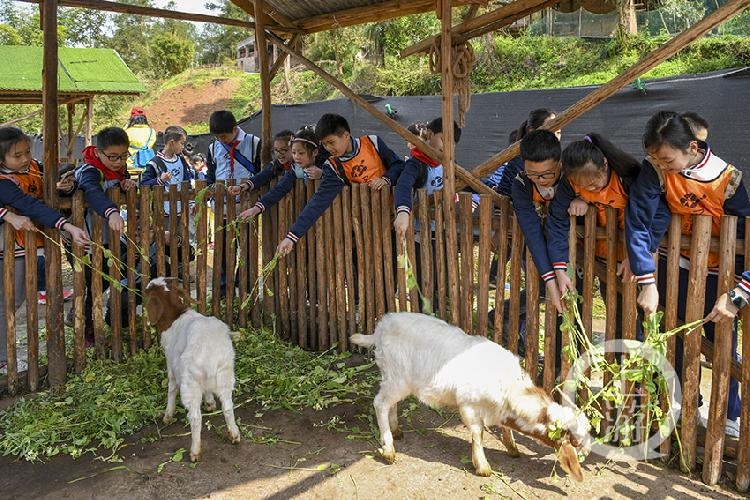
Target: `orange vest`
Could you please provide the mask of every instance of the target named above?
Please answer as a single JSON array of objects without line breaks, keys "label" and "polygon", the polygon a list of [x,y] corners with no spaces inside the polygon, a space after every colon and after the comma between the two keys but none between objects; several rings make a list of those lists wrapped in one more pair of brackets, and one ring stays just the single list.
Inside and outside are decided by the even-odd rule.
[{"label": "orange vest", "polygon": [[[23,173],[19,172],[0,174],[0,178],[10,180],[16,184],[24,193],[40,200],[43,200],[44,194],[43,189],[44,189],[41,170],[38,163],[32,159],[29,166],[29,170]],[[25,246],[25,241],[26,231],[17,231],[15,235],[17,245],[23,249]],[[36,235],[37,248],[44,247],[44,237],[40,234]]]},{"label": "orange vest", "polygon": [[[611,207],[617,209],[617,223],[618,229],[624,229],[624,213],[628,200],[628,195],[618,175],[610,169],[610,178],[608,183],[605,188],[598,192],[589,191],[576,185],[569,180],[570,185],[578,197],[596,207],[597,227],[606,227],[607,221],[606,208]],[[596,242],[596,256],[602,258],[606,258],[607,254],[607,240],[603,239]],[[618,248],[618,260],[622,261],[625,257],[624,241],[620,241]]]},{"label": "orange vest", "polygon": [[337,158],[332,158],[333,162],[338,174],[346,181],[350,183],[366,183],[373,179],[381,177],[385,174],[386,169],[380,157],[377,149],[373,141],[370,136],[361,136],[359,139],[359,150],[355,156],[348,160],[342,161]]},{"label": "orange vest", "polygon": [[[717,164],[718,158],[712,157],[716,159],[708,166],[717,167],[715,172],[707,173],[713,178],[709,180],[701,180],[690,178],[681,172],[663,175],[663,187],[667,203],[672,213],[683,215],[681,231],[684,235],[691,235],[693,220],[691,215],[712,215],[711,237],[718,237],[720,228],[720,219],[724,212],[723,206],[726,198],[727,189],[736,171],[735,167],[726,163]],[[719,262],[719,255],[715,252],[710,252],[708,258],[708,267],[717,267]],[[689,252],[682,252],[683,256],[689,257]]]}]

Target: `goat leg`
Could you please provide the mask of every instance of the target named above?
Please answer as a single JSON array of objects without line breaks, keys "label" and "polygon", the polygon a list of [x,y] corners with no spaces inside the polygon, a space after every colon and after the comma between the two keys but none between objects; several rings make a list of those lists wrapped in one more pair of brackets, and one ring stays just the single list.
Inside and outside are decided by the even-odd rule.
[{"label": "goat leg", "polygon": [[511,457],[519,457],[520,455],[516,445],[512,430],[504,426],[500,427],[501,436],[501,440],[505,447],[508,455]]},{"label": "goat leg", "polygon": [[471,406],[460,406],[459,411],[462,420],[469,429],[471,434],[472,444],[472,462],[475,468],[477,476],[488,477],[493,473],[490,465],[485,456],[482,443],[484,424]]},{"label": "goat leg", "polygon": [[177,385],[173,376],[170,369],[168,376],[168,394],[167,407],[163,419],[164,424],[171,424],[174,420],[173,416],[175,411],[176,403]]},{"label": "goat leg", "polygon": [[201,451],[201,440],[202,420],[201,409],[202,393],[199,387],[186,387],[184,386],[180,389],[183,406],[187,409],[191,432],[191,442],[190,457],[192,462],[200,461]]},{"label": "goat leg", "polygon": [[231,396],[231,390],[227,391],[221,391],[218,395],[220,400],[225,421],[227,425],[227,428],[230,438],[232,444],[236,444],[240,442],[241,437],[240,432],[236,424],[233,409],[233,404]]},{"label": "goat leg", "polygon": [[389,411],[389,422],[392,435],[394,440],[399,440],[403,439],[403,433],[398,423],[397,403],[392,405]]},{"label": "goat leg", "polygon": [[386,397],[386,392],[381,386],[381,389],[374,399],[374,404],[377,421],[380,433],[381,448],[379,451],[385,462],[392,464],[395,460],[395,450],[393,442],[393,436],[390,427],[389,416],[391,407],[397,403],[389,401]]}]

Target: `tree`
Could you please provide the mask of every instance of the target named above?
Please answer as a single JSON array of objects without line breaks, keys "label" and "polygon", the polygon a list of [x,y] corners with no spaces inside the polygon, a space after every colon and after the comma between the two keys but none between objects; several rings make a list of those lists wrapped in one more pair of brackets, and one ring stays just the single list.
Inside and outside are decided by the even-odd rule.
[{"label": "tree", "polygon": [[192,65],[195,54],[195,45],[192,41],[173,34],[165,33],[155,35],[151,39],[151,67],[154,75],[163,78],[172,76],[180,73]]},{"label": "tree", "polygon": [[64,37],[64,44],[68,46],[87,47],[102,47],[107,45],[108,39],[101,28],[106,24],[108,17],[105,12],[91,9],[73,8],[59,8],[58,23],[63,29]]},{"label": "tree", "polygon": [[[202,32],[199,57],[199,61],[203,64],[220,64],[227,59],[234,60],[236,47],[242,40],[250,36],[251,32],[246,29],[234,26],[214,24],[206,24]],[[228,0],[224,0],[220,3],[207,3],[205,7],[217,16],[242,20],[247,20],[249,17],[247,13]]]}]

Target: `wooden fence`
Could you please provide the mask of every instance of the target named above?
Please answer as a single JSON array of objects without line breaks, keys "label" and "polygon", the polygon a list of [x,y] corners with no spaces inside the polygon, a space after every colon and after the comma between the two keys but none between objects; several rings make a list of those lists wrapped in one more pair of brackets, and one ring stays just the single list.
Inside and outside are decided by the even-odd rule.
[{"label": "wooden fence", "polygon": [[[264,266],[273,259],[275,248],[314,191],[314,185],[298,185],[291,194],[251,223],[234,223],[238,212],[252,206],[261,193],[245,193],[236,199],[226,196],[226,186],[219,182],[211,192],[199,181],[194,189],[171,186],[169,191],[144,187],[124,194],[112,192],[129,216],[124,234],[111,232],[100,216],[93,217],[90,266],[103,271],[110,281],[125,283],[125,293],[104,294],[106,280],[92,279],[95,356],[120,360],[156,341],[135,303],[153,274],[178,277],[178,263],[183,287],[189,288],[200,312],[220,317],[232,327],[274,326],[279,336],[308,350],[349,349],[348,336],[356,332],[372,333],[378,318],[388,311],[418,311],[429,304],[435,314],[475,334],[487,335],[518,354],[522,307],[526,306],[525,367],[538,375],[545,390],[553,391],[559,369],[565,374],[570,366],[563,355],[560,367],[556,366],[556,336],[543,334],[557,330],[555,309],[540,300],[540,280],[530,256],[524,252],[523,236],[506,199],[498,207],[484,194],[473,214],[471,194],[460,193],[457,201],[443,199],[440,192],[428,196],[424,190],[418,191],[412,219],[418,228],[400,240],[392,230],[393,204],[390,190],[372,191],[365,186],[346,187],[327,212],[269,275],[258,279]],[[717,326],[714,346],[697,334],[685,337],[682,421],[696,421],[701,351],[713,364],[708,430],[703,439],[705,480],[715,482],[723,451],[737,458],[737,487],[745,492],[750,482],[750,404],[742,407],[741,440],[725,446],[723,429],[730,372],[740,382],[744,401],[750,401],[750,365],[732,360],[729,323]],[[662,249],[667,253],[667,285],[663,329],[702,318],[708,250],[720,252],[719,294],[732,285],[735,254],[745,255],[744,268],[750,268],[750,239],[735,241],[736,217],[723,217],[720,238],[710,239],[710,217],[698,216],[691,237],[680,236],[680,220],[675,217]],[[604,340],[613,340],[620,326],[624,339],[636,338],[636,285],[620,283],[616,275],[617,247],[623,235],[614,224],[598,229],[592,208],[581,226],[570,232],[570,260],[581,266],[582,318],[588,336],[593,335],[595,282],[617,284],[606,287]],[[16,317],[10,309],[7,317],[9,369],[5,384],[8,391],[39,390],[47,362],[42,354],[35,286],[37,257],[31,252],[26,259],[26,327],[28,371],[20,379],[16,369]],[[73,275],[75,326],[66,332],[67,366],[80,373],[86,365],[84,313],[86,250],[74,245]],[[677,318],[677,278],[680,249],[691,251],[690,290],[685,318]],[[698,426],[685,425],[680,435],[686,468],[695,468],[699,443]],[[190,256],[191,222],[188,217],[164,217],[164,202],[173,214],[194,203],[195,274],[191,275]],[[237,264],[236,290],[230,272],[225,294],[220,293],[220,255]],[[5,259],[3,272],[6,303],[13,303],[13,260]],[[85,208],[81,192],[70,203],[73,223],[83,225]],[[111,241],[123,240],[125,252],[100,245],[107,230]],[[595,259],[596,242],[605,238],[607,243],[607,260]],[[742,337],[750,330],[750,309],[742,314]],[[5,248],[10,248],[15,234],[6,223]],[[104,310],[108,300],[113,322],[106,328]],[[742,356],[750,360],[750,342],[742,342]],[[660,449],[668,457],[673,452],[669,438]],[[669,360],[674,363],[675,338],[669,340]],[[618,293],[622,296],[621,324],[617,322]],[[498,261],[496,276],[489,276],[493,256]],[[419,288],[407,289],[411,276],[418,278]],[[539,369],[540,335],[545,357]],[[124,329],[116,319],[125,315],[129,319]],[[526,287],[526,304],[521,303],[521,290]],[[405,248],[409,263],[398,258]],[[495,313],[491,323],[487,313],[493,306]],[[750,221],[738,221],[749,229]]]}]

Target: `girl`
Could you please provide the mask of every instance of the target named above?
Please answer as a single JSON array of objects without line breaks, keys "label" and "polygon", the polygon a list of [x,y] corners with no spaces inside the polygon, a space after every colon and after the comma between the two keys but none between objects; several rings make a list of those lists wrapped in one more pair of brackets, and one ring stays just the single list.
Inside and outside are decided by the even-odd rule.
[{"label": "girl", "polygon": [[240,213],[239,217],[243,219],[251,219],[274,205],[293,189],[295,181],[300,179],[306,182],[310,179],[314,180],[322,178],[322,169],[316,166],[315,162],[318,151],[318,139],[314,131],[309,128],[303,128],[291,137],[289,144],[293,162],[292,167],[270,191],[263,196],[253,207]]},{"label": "girl", "polygon": [[[30,140],[21,130],[13,127],[0,128],[0,206],[4,207],[0,211],[3,221],[11,223],[17,230],[15,246],[11,253],[6,251],[0,252],[0,261],[9,254],[14,255],[14,283],[15,297],[14,310],[21,306],[25,297],[25,237],[25,230],[36,230],[29,220],[48,227],[68,231],[75,243],[85,245],[91,243],[85,231],[73,225],[58,212],[48,206],[42,201],[43,195],[42,168],[31,156]],[[0,290],[0,370],[7,370],[6,317],[8,308],[2,290]],[[44,238],[40,233],[36,240],[36,253],[40,254],[44,245]],[[0,241],[4,241],[4,223],[0,228]],[[16,214],[11,213],[8,209],[14,210]]]},{"label": "girl", "polygon": [[273,144],[274,160],[270,163],[261,171],[249,179],[243,181],[237,186],[232,186],[228,187],[229,194],[237,194],[240,192],[257,189],[268,184],[277,177],[282,176],[292,168],[293,160],[290,143],[293,133],[289,130],[283,130],[275,134]]},{"label": "girl", "polygon": [[[643,138],[644,148],[648,155],[634,188],[632,202],[628,209],[626,231],[630,260],[636,279],[641,286],[638,302],[646,315],[652,314],[663,299],[658,291],[666,287],[666,259],[659,259],[659,284],[654,281],[653,249],[648,245],[656,236],[649,224],[658,205],[665,200],[671,213],[682,215],[682,234],[691,235],[692,214],[712,215],[712,236],[718,236],[721,215],[750,216],[750,202],[739,170],[713,154],[706,143],[698,140],[686,119],[673,111],[663,111],[655,114],[648,122]],[[737,380],[730,379],[726,429],[727,435],[738,437],[739,427],[737,420],[740,414],[740,403]],[[709,273],[706,280],[704,315],[709,315],[717,298],[718,281],[716,273],[718,254],[711,252],[709,256]],[[684,318],[688,292],[689,254],[683,254],[680,263],[678,295],[678,316]],[[678,374],[682,373],[682,340],[677,337],[676,368]],[[713,342],[714,324],[708,323],[703,327],[707,338]],[[732,338],[733,354],[736,359],[737,331],[735,322]],[[742,238],[744,225],[741,221],[738,225],[738,238]]]}]

